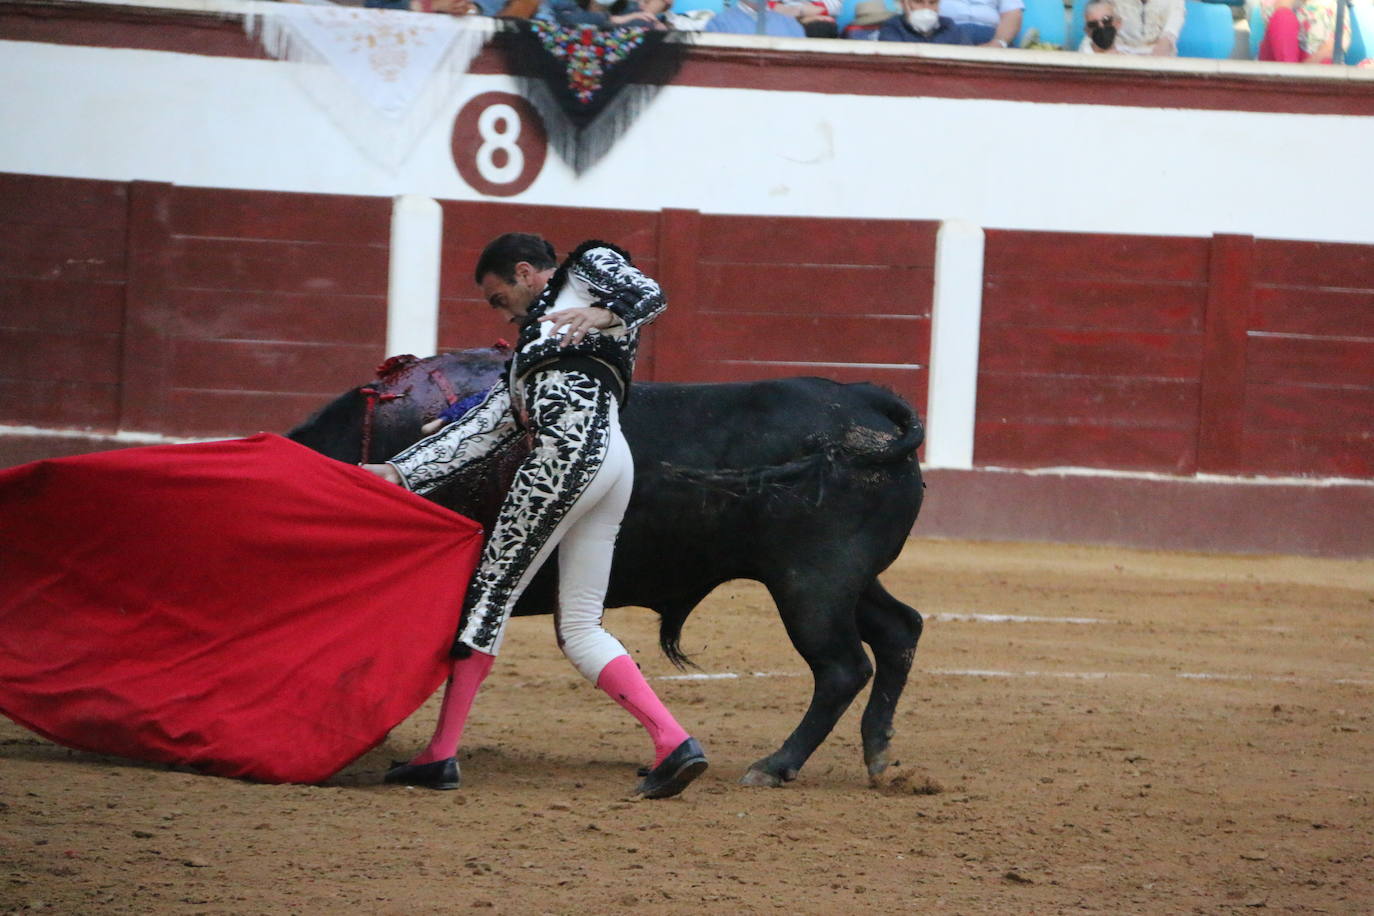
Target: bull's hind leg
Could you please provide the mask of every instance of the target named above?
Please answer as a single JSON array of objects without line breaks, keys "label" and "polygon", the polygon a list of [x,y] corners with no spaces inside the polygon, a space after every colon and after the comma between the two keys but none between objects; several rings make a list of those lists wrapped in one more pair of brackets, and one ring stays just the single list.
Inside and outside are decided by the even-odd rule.
[{"label": "bull's hind leg", "polygon": [[752,765],[741,780],[743,785],[776,787],[795,778],[803,765],[830,732],[874,672],[863,649],[853,614],[859,590],[847,584],[795,579],[785,585],[769,585],[791,641],[812,670],[814,681],[813,699],[800,723],[779,749]]},{"label": "bull's hind leg", "polygon": [[897,704],[904,690],[923,626],[921,615],[915,609],[892,597],[875,578],[860,596],[856,616],[860,635],[872,651],[876,667],[876,674],[862,719],[861,728],[865,762],[870,776],[878,776],[889,764],[888,750],[893,733],[893,720]]}]

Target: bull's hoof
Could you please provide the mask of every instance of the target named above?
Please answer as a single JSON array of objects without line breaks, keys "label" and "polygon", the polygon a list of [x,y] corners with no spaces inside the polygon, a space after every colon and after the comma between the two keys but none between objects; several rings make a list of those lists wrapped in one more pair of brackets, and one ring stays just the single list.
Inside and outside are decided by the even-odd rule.
[{"label": "bull's hoof", "polygon": [[781,777],[756,768],[751,768],[739,779],[739,784],[743,786],[774,788],[781,787],[784,783]]},{"label": "bull's hoof", "polygon": [[776,788],[795,780],[799,770],[770,763],[771,758],[765,758],[754,763],[740,780],[740,785]]},{"label": "bull's hoof", "polygon": [[888,753],[885,749],[876,753],[870,755],[866,755],[866,765],[868,774],[871,780],[882,774],[891,764]]}]

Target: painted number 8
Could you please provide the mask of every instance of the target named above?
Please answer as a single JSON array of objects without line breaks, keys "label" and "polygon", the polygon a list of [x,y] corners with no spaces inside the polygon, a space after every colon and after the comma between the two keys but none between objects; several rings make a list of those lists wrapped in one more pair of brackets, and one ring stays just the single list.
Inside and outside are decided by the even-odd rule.
[{"label": "painted number 8", "polygon": [[503,102],[489,105],[480,114],[477,122],[478,132],[481,142],[476,154],[477,169],[482,178],[494,184],[508,184],[520,177],[525,165],[524,153],[517,144],[520,135],[522,124],[519,113],[509,104]]},{"label": "painted number 8", "polygon": [[541,173],[547,154],[547,138],[543,122],[537,110],[523,97],[507,92],[485,92],[477,95],[462,106],[455,118],[450,142],[453,163],[464,182],[481,195],[493,197],[510,197],[526,191]]}]

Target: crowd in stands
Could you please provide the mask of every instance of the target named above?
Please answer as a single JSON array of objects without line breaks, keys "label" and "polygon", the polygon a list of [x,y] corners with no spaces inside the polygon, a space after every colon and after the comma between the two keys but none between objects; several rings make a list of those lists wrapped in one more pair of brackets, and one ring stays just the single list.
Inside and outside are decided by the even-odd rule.
[{"label": "crowd in stands", "polygon": [[[571,26],[610,28],[638,24],[654,28],[799,38],[814,37],[992,47],[1058,48],[1059,44],[1043,41],[1035,28],[1022,28],[1027,0],[861,0],[847,4],[842,0],[612,0],[604,5],[600,0],[360,0],[366,6],[452,14],[541,20]],[[1069,31],[1066,46],[1084,53],[1177,56],[1189,9],[1200,0],[1067,0],[1064,17],[1083,24],[1080,35]],[[1331,63],[1334,55],[1337,0],[1242,0],[1249,4],[1248,27],[1261,33],[1252,43],[1255,58],[1266,61]],[[1364,55],[1353,6],[1346,14],[1341,48],[1347,63],[1360,63]],[[1237,5],[1239,0],[1211,0],[1206,6],[1218,4]],[[1063,0],[1030,0],[1057,5]],[[1344,54],[1356,51],[1359,60]]]}]

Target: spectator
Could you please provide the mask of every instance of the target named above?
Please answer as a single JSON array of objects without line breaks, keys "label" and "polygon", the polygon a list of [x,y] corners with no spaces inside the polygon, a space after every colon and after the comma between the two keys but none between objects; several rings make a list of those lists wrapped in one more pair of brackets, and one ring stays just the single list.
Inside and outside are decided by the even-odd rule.
[{"label": "spectator", "polygon": [[[1334,51],[1336,0],[1260,0],[1261,13],[1267,23],[1257,58],[1263,61],[1315,63],[1331,63]],[[1347,11],[1342,48],[1348,49],[1351,42],[1350,22],[1353,9]]]},{"label": "spectator", "polygon": [[951,19],[967,33],[971,44],[992,47],[1009,47],[1019,33],[1023,16],[1024,0],[944,0],[941,13]]},{"label": "spectator", "polygon": [[471,0],[364,0],[363,6],[367,8],[375,8],[405,10],[424,12],[444,13],[454,15],[494,15],[494,8],[499,8],[501,4],[500,0],[478,3]]},{"label": "spectator", "polygon": [[[585,26],[600,28],[628,25],[648,25],[663,28],[655,13],[639,9],[613,15],[603,11],[586,7],[575,0],[542,0],[537,10],[529,18],[537,20],[551,21],[563,26]],[[510,16],[511,12],[503,11],[501,15]]]},{"label": "spectator", "polygon": [[604,8],[597,4],[590,4],[595,8],[612,16],[639,13],[646,14],[659,22],[665,22],[670,14],[673,4],[673,0],[618,0]]},{"label": "spectator", "polygon": [[789,0],[789,2],[770,3],[770,9],[782,15],[797,19],[808,37],[836,38],[840,35],[835,17],[840,10],[840,0]]},{"label": "spectator", "polygon": [[531,19],[552,22],[562,25],[601,27],[640,23],[661,25],[658,14],[672,5],[670,0],[645,0],[643,10],[638,3],[627,3],[628,9],[611,14],[597,9],[588,9],[575,0],[364,0],[364,5],[370,7],[442,13],[457,15],[471,14],[514,19]]},{"label": "spectator", "polygon": [[952,19],[939,15],[940,0],[901,0],[903,15],[891,17],[881,25],[878,32],[877,40],[960,45],[968,45],[972,43],[966,29],[955,24]]},{"label": "spectator", "polygon": [[844,31],[842,36],[846,39],[875,39],[880,26],[895,15],[887,6],[885,0],[862,0],[856,5],[854,18]]},{"label": "spectator", "polygon": [[[1113,51],[1126,54],[1165,56],[1176,56],[1178,36],[1184,24],[1185,0],[1112,0],[1114,11],[1115,40],[1112,46]],[[1086,33],[1080,45],[1079,51],[1089,52],[1093,51],[1093,41]],[[1085,30],[1088,23],[1085,7]]]},{"label": "spectator", "polygon": [[1117,28],[1119,20],[1112,0],[1092,0],[1084,8],[1084,28],[1085,38],[1079,47],[1081,51],[1092,53],[1122,53],[1116,46]]},{"label": "spectator", "polygon": [[[758,6],[763,4],[764,0],[737,0],[734,4],[714,16],[705,28],[706,32],[741,34],[758,34]],[[763,34],[775,37],[805,37],[806,33],[797,19],[764,9],[762,13],[764,26]]]}]

